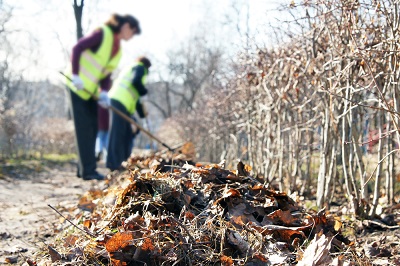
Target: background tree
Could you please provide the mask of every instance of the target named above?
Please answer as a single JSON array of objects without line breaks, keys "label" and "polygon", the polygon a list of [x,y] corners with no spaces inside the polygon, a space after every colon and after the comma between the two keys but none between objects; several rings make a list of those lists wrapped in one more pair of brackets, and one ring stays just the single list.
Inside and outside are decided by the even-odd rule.
[{"label": "background tree", "polygon": [[[76,32],[77,40],[79,40],[82,36],[83,38],[82,18],[84,5],[84,0],[79,0],[81,1],[74,0],[73,5],[74,13],[76,24]],[[78,3],[79,2],[81,3]]]},{"label": "background tree", "polygon": [[[398,89],[396,79],[398,75],[397,53],[399,40],[397,35],[398,5],[395,1],[386,1],[372,5],[369,1],[337,1],[325,2],[306,2],[283,7],[283,11],[292,16],[281,22],[278,40],[284,41],[274,48],[251,47],[238,56],[232,70],[237,75],[230,81],[209,89],[220,93],[206,93],[191,111],[176,118],[185,122],[186,133],[198,144],[198,155],[205,160],[226,159],[229,165],[239,158],[249,163],[255,172],[281,190],[289,192],[301,191],[305,195],[316,195],[316,204],[320,207],[329,206],[332,201],[343,201],[340,193],[346,193],[347,202],[356,215],[363,217],[372,216],[377,212],[378,199],[382,198],[381,190],[385,188],[387,201],[392,202],[395,191],[395,173],[394,160],[398,145],[398,104],[396,98]],[[372,197],[368,194],[368,188],[373,190]],[[387,181],[382,181],[384,175]]]}]

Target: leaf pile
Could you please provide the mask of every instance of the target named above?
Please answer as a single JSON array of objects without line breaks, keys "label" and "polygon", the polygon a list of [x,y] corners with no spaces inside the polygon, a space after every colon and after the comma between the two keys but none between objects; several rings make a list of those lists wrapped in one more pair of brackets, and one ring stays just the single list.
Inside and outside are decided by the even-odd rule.
[{"label": "leaf pile", "polygon": [[90,191],[80,202],[86,212],[79,216],[80,225],[97,235],[96,239],[75,231],[74,243],[67,246],[68,260],[93,265],[109,264],[116,265],[196,265],[284,265],[295,264],[302,259],[304,244],[308,243],[318,234],[330,239],[331,249],[341,249],[350,243],[340,232],[341,224],[321,211],[317,213],[308,213],[286,194],[275,191],[251,176],[251,168],[239,162],[235,171],[224,169],[223,163],[203,165],[194,163],[184,158],[167,155],[156,154],[148,157],[131,157],[126,164],[128,171],[110,177],[107,189],[100,192]]}]

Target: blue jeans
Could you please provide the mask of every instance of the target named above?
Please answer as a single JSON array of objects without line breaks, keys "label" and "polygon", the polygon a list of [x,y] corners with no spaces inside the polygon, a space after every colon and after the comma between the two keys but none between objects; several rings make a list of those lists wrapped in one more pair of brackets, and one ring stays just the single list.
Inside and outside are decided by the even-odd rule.
[{"label": "blue jeans", "polygon": [[95,151],[96,149],[96,154],[102,153],[104,162],[107,156],[108,138],[108,131],[106,130],[99,130],[97,134],[96,140],[96,144]]}]

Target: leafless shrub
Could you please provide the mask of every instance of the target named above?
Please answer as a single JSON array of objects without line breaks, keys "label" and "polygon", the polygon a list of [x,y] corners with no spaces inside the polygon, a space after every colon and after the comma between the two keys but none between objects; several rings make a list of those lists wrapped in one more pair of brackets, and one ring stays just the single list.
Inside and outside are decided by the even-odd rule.
[{"label": "leafless shrub", "polygon": [[[381,1],[371,5],[370,1],[305,1],[298,5],[285,6],[284,11],[293,17],[283,22],[292,25],[292,31],[280,32],[286,41],[275,48],[259,48],[250,53],[244,53],[239,57],[235,66],[236,77],[221,87],[214,87],[197,99],[195,108],[180,117],[187,127],[185,133],[199,143],[199,154],[211,160],[216,160],[218,155],[228,160],[242,159],[248,161],[254,171],[263,175],[266,182],[277,181],[281,190],[291,192],[300,190],[305,196],[315,192],[318,206],[329,206],[330,202],[341,200],[336,187],[344,189],[355,214],[362,216],[374,215],[382,186],[381,176],[386,175],[385,192],[388,202],[393,202],[395,178],[394,157],[399,141],[398,90],[399,67],[397,53],[399,45],[398,24],[398,3],[394,1]],[[377,160],[378,164],[374,170],[366,166],[367,147],[372,147],[374,143],[378,143]],[[367,188],[375,178],[374,193],[370,198]],[[374,136],[368,133],[378,129]]]}]

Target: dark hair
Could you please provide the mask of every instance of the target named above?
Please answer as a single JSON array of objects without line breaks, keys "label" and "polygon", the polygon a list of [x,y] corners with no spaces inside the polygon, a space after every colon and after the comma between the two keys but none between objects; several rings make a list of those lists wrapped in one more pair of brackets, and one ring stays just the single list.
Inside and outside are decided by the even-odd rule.
[{"label": "dark hair", "polygon": [[136,28],[136,32],[135,34],[139,35],[141,32],[139,21],[134,17],[130,15],[126,15],[122,16],[118,14],[112,14],[110,18],[105,24],[110,27],[113,32],[115,33],[119,33],[123,24],[128,23],[132,29]]},{"label": "dark hair", "polygon": [[147,57],[143,56],[142,56],[138,58],[137,61],[143,63],[143,64],[148,70],[151,66],[151,63],[149,59]]}]

